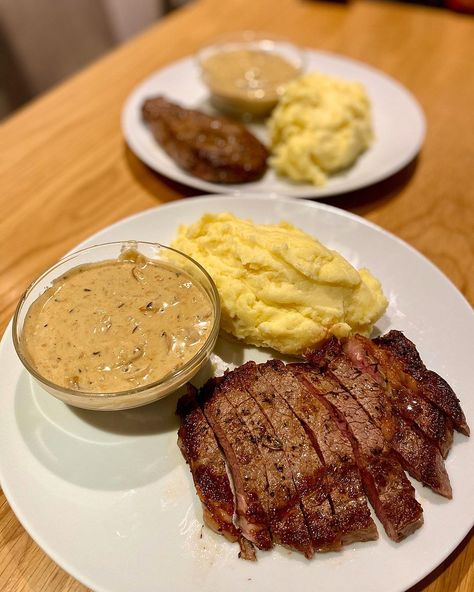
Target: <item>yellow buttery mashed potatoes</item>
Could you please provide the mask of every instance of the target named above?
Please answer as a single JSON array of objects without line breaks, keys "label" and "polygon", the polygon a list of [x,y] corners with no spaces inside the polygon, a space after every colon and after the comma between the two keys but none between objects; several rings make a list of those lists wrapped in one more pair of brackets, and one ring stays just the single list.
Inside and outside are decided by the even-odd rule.
[{"label": "yellow buttery mashed potatoes", "polygon": [[328,249],[309,235],[286,222],[269,225],[260,225],[238,218],[229,213],[207,214],[190,226],[181,226],[173,246],[187,254],[202,264],[215,281],[221,298],[222,312],[221,326],[226,331],[250,344],[272,347],[282,353],[299,355],[331,334],[341,337],[356,332],[369,335],[374,324],[385,311],[387,304],[379,282],[365,268],[358,271],[336,252]]},{"label": "yellow buttery mashed potatoes", "polygon": [[288,84],[285,92],[271,116],[268,123],[271,140],[272,152],[270,163],[278,174],[288,177],[298,182],[308,182],[318,185],[323,185],[328,175],[348,167],[370,146],[373,136],[371,120],[370,103],[363,86],[359,83],[345,81],[317,73],[312,73],[303,76]]}]

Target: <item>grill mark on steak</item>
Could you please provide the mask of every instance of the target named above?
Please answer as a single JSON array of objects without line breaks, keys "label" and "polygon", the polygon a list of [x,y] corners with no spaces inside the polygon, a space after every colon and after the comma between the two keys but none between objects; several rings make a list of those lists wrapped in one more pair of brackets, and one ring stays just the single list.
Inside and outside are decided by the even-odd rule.
[{"label": "grill mark on steak", "polygon": [[[441,453],[437,447],[429,440],[413,425],[408,424],[393,408],[389,397],[384,389],[373,377],[375,361],[370,358],[366,352],[361,353],[361,347],[357,347],[357,356],[353,355],[355,347],[349,347],[345,344],[339,344],[340,350],[338,355],[334,355],[336,347],[330,346],[330,357],[327,361],[327,367],[342,385],[362,407],[375,425],[379,428],[388,444],[397,455],[402,465],[413,477],[429,487],[434,491],[448,498],[452,498],[452,491]],[[318,354],[320,364],[325,365],[323,349]],[[352,359],[345,354],[346,350],[352,354]],[[363,363],[358,362],[363,355]],[[352,363],[355,359],[357,366]]]},{"label": "grill mark on steak", "polygon": [[366,413],[355,399],[346,391],[329,371],[321,373],[320,369],[309,367],[305,376],[314,388],[315,395],[324,403],[331,406],[332,411],[337,415],[340,424],[345,430],[351,442],[357,463],[360,470],[365,491],[389,537],[395,541],[400,541],[420,527],[423,523],[422,508],[415,498],[415,492],[398,461],[393,457],[381,432],[370,420]]},{"label": "grill mark on steak", "polygon": [[360,335],[356,335],[345,343],[345,350],[354,364],[361,369],[369,373],[385,390],[390,397],[390,401],[399,414],[409,422],[413,422],[421,431],[428,438],[437,445],[445,459],[453,441],[453,428],[451,420],[435,405],[419,394],[417,382],[410,376],[404,372],[400,362],[389,350],[378,345],[373,341]]},{"label": "grill mark on steak", "polygon": [[387,350],[399,363],[402,370],[416,382],[418,393],[440,408],[452,421],[455,428],[466,436],[470,435],[470,430],[458,399],[449,384],[435,372],[428,370],[422,361],[415,345],[399,331],[392,330],[385,335],[374,340],[375,344]]},{"label": "grill mark on steak", "polygon": [[266,550],[272,548],[273,544],[269,528],[268,511],[269,507],[268,490],[268,484],[261,456],[248,431],[225,396],[219,391],[225,380],[215,381],[211,380],[198,392],[198,398],[207,419],[226,458],[233,482],[236,500],[237,523],[245,537],[256,545],[259,549]]},{"label": "grill mark on steak", "polygon": [[245,384],[249,380],[253,381],[258,379],[255,363],[249,363],[228,374],[221,385],[221,391],[234,408],[251,435],[252,440],[257,446],[261,454],[268,482],[269,507],[268,512],[270,528],[275,542],[304,553],[307,558],[311,558],[314,553],[310,537],[300,505],[300,500],[292,479],[291,471],[281,442],[272,427],[256,402],[246,391]]},{"label": "grill mark on steak", "polygon": [[219,116],[211,116],[196,110],[184,108],[159,96],[145,101],[142,107],[142,116],[149,126],[156,140],[173,160],[183,169],[200,178],[210,182],[227,184],[232,183],[244,183],[260,179],[265,172],[268,152],[264,145],[241,124]]},{"label": "grill mark on steak", "polygon": [[255,399],[275,431],[283,445],[292,472],[294,484],[301,499],[302,506],[308,527],[315,550],[320,552],[340,549],[342,544],[341,535],[335,527],[333,512],[329,499],[329,488],[325,468],[304,429],[285,401],[278,393],[277,385],[285,370],[284,363],[275,360],[256,366],[259,378],[254,381],[249,381],[246,385],[249,394]]},{"label": "grill mark on steak", "polygon": [[347,544],[358,541],[374,540],[378,538],[377,530],[370,514],[351,443],[338,425],[337,421],[326,405],[321,402],[314,392],[314,388],[306,377],[308,370],[308,364],[291,364],[286,367],[293,376],[293,380],[285,380],[281,393],[311,437],[326,467],[329,484],[329,489],[338,531],[342,532],[342,543]]},{"label": "grill mark on steak", "polygon": [[233,525],[234,505],[234,497],[226,469],[225,460],[215,438],[214,434],[197,402],[195,389],[189,386],[187,394],[180,398],[178,402],[177,411],[181,418],[181,423],[178,433],[178,444],[186,461],[190,467],[195,487],[202,505],[204,522],[214,531],[223,535],[232,542],[239,541],[241,549],[239,556],[245,559],[256,560],[254,546],[244,539],[240,531]]}]

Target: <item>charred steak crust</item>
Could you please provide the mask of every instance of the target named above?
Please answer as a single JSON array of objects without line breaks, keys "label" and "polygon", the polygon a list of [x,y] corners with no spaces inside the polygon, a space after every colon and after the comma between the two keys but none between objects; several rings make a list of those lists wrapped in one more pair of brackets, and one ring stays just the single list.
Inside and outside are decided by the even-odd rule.
[{"label": "charred steak crust", "polygon": [[258,180],[266,172],[268,152],[264,145],[241,124],[219,116],[211,116],[196,110],[184,108],[159,96],[145,101],[142,107],[143,118],[149,126],[156,140],[173,160],[182,168],[195,176],[210,182],[224,184],[249,182]]},{"label": "charred steak crust", "polygon": [[298,383],[292,389],[285,389],[283,396],[312,439],[326,467],[331,502],[334,510],[336,529],[340,532],[343,544],[378,539],[377,530],[370,513],[350,441],[338,425],[337,419],[327,406],[322,403],[316,395],[310,381],[306,377],[308,370],[308,364],[289,364],[287,368]]},{"label": "charred steak crust", "polygon": [[389,351],[400,364],[404,372],[417,382],[418,393],[439,407],[452,421],[455,428],[466,436],[470,435],[470,430],[458,399],[450,386],[444,379],[434,372],[426,368],[414,344],[399,331],[392,330],[384,336],[374,339],[375,344]]},{"label": "charred steak crust", "polygon": [[274,542],[303,553],[309,559],[314,552],[300,504],[300,499],[293,482],[290,468],[284,452],[283,446],[272,427],[256,402],[249,394],[246,389],[246,384],[258,380],[256,363],[250,362],[228,375],[221,384],[221,391],[236,411],[239,417],[246,427],[254,444],[258,447],[267,477],[269,505],[268,511],[269,523]]},{"label": "charred steak crust", "polygon": [[190,392],[179,400],[177,411],[181,418],[181,425],[178,432],[179,446],[186,461],[190,466],[195,485],[205,510],[210,518],[213,525],[217,526],[217,530],[232,540],[237,540],[240,534],[232,522],[234,511],[234,498],[226,471],[224,459],[215,439],[214,435],[195,398],[195,393]]},{"label": "charred steak crust", "polygon": [[322,373],[317,368],[309,369],[306,376],[314,388],[315,395],[330,405],[339,420],[339,424],[344,429],[352,444],[357,464],[360,470],[365,491],[389,537],[396,541],[400,541],[422,525],[422,508],[415,498],[415,492],[398,461],[393,457],[380,429],[373,424],[364,410],[354,398],[349,394],[329,371]]},{"label": "charred steak crust", "polygon": [[292,472],[292,478],[301,501],[301,505],[315,550],[319,552],[341,549],[341,537],[335,528],[332,509],[328,495],[328,484],[325,468],[304,429],[291,410],[279,393],[279,382],[284,379],[286,369],[283,363],[276,361],[266,363],[256,366],[257,374],[257,380],[247,383],[247,389],[250,395],[254,398],[273,427],[281,442]]},{"label": "charred steak crust", "polygon": [[269,527],[268,511],[270,507],[267,477],[260,453],[245,425],[238,416],[235,410],[220,389],[225,383],[225,379],[217,382],[213,380],[210,385],[206,385],[198,394],[198,398],[207,419],[226,458],[234,486],[236,501],[237,522],[243,535],[260,549],[265,550],[272,548],[273,542]]},{"label": "charred steak crust", "polygon": [[[362,364],[365,368],[384,388],[392,404],[400,415],[406,420],[413,423],[420,429],[422,433],[438,446],[443,457],[447,456],[453,440],[453,426],[451,420],[435,405],[420,394],[417,381],[405,372],[400,361],[386,348],[380,346],[374,341],[364,337],[357,335],[346,342],[349,351],[353,354],[351,358],[355,363]],[[367,359],[371,365],[367,368]]]},{"label": "charred steak crust", "polygon": [[197,402],[195,389],[189,388],[188,393],[181,398],[178,403],[177,412],[181,419],[181,425],[178,432],[178,445],[190,467],[196,489],[203,508],[204,521],[213,530],[223,535],[231,541],[239,541],[241,548],[241,556],[246,559],[255,560],[255,553],[252,545],[243,540],[242,533],[233,525],[234,505],[234,497],[226,470],[225,460],[219,448],[213,432]]},{"label": "charred steak crust", "polygon": [[[389,447],[395,452],[403,467],[415,478],[441,495],[452,498],[452,491],[441,453],[437,446],[424,436],[416,426],[407,422],[396,411],[387,392],[389,386],[381,383],[374,375],[376,371],[376,361],[371,357],[364,344],[354,337],[340,344],[339,354],[334,355],[334,349],[331,345],[331,356],[326,366],[342,385],[361,406],[375,426],[379,428]],[[319,352],[319,363],[322,364],[322,356]]]},{"label": "charred steak crust", "polygon": [[259,549],[270,549],[275,542],[303,553],[309,558],[314,552],[340,549],[343,544],[377,538],[377,532],[364,496],[365,492],[390,538],[398,542],[422,526],[424,514],[402,466],[418,480],[449,498],[451,490],[442,455],[447,453],[452,439],[452,425],[469,436],[469,429],[455,394],[443,379],[425,367],[414,345],[398,331],[392,331],[385,336],[371,341],[359,335],[340,341],[333,337],[306,356],[308,362],[287,364],[275,359],[263,364],[251,362],[208,382],[198,393],[192,388],[178,403],[177,411],[181,418],[178,443],[190,467],[208,525],[233,541],[239,540],[242,558],[255,559],[254,543]]}]

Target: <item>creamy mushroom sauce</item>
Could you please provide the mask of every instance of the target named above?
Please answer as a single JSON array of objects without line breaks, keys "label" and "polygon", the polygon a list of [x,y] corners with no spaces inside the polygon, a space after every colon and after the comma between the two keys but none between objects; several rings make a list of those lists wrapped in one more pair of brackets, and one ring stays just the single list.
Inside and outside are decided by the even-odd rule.
[{"label": "creamy mushroom sauce", "polygon": [[207,294],[187,273],[166,263],[149,260],[131,249],[121,255],[119,259],[78,266],[56,280],[30,307],[23,326],[22,343],[26,357],[42,376],[56,384],[84,392],[119,392],[151,383],[182,366],[198,351],[210,332],[213,324],[213,307]]}]

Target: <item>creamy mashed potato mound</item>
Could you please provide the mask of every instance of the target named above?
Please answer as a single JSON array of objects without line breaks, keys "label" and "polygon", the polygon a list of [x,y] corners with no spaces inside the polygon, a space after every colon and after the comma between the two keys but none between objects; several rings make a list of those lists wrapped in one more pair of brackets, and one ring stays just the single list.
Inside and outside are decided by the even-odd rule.
[{"label": "creamy mashed potato mound", "polygon": [[341,337],[354,333],[370,334],[374,324],[386,310],[387,302],[378,280],[366,269],[356,270],[337,252],[329,249],[309,235],[284,221],[278,224],[260,225],[236,217],[229,213],[206,214],[189,226],[181,226],[173,246],[197,260],[213,278],[220,294],[222,310],[221,326],[225,331],[250,344],[274,348],[281,353],[299,355],[331,334]]},{"label": "creamy mashed potato mound", "polygon": [[328,175],[349,167],[363,151],[369,147],[373,138],[370,103],[363,86],[359,83],[346,81],[317,73],[310,73],[290,82],[268,122],[272,152],[270,163],[277,173],[298,182],[309,182],[319,186],[324,184]]}]

